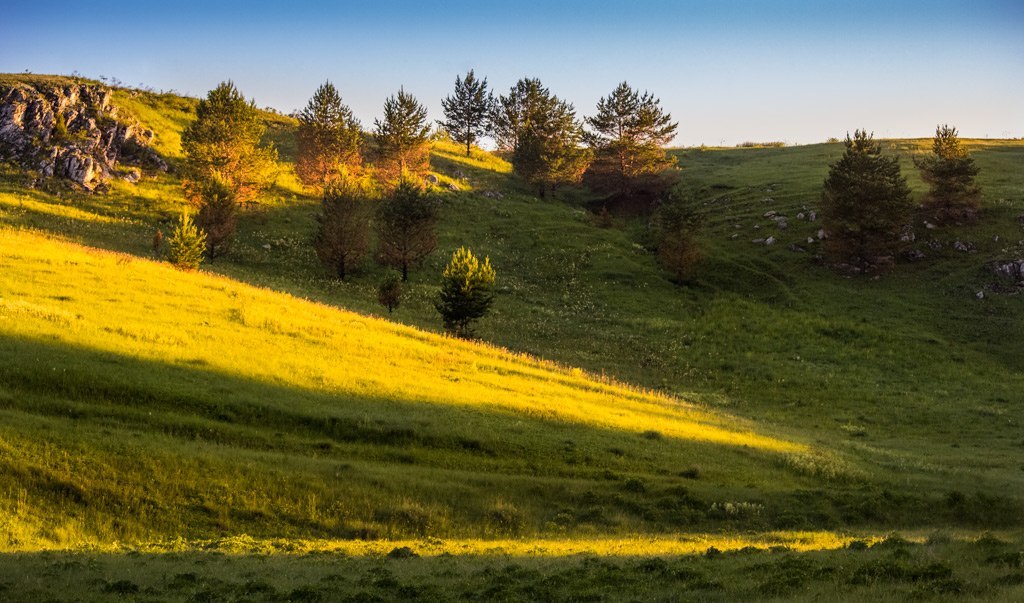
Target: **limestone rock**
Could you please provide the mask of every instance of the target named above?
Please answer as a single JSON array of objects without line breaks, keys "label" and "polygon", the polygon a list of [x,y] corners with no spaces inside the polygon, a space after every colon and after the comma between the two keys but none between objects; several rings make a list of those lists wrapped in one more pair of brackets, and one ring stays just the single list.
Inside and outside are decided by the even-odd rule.
[{"label": "limestone rock", "polygon": [[134,121],[119,117],[119,112],[111,103],[111,91],[103,86],[87,84],[54,85],[36,88],[24,83],[0,86],[0,159],[16,162],[26,168],[36,170],[46,177],[62,177],[92,191],[112,178],[120,161],[167,171],[168,167],[165,161],[149,147],[155,135]]}]

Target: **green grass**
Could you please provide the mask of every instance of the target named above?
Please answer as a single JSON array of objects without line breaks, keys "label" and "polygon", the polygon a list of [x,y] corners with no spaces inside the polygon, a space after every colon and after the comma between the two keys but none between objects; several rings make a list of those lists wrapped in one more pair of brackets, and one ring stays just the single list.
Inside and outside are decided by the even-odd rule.
[{"label": "green grass", "polygon": [[[571,190],[548,202],[534,198],[499,158],[477,151],[468,159],[453,144],[437,143],[431,163],[443,186],[439,249],[413,275],[393,320],[429,332],[441,328],[433,305],[444,260],[461,244],[490,257],[498,273],[498,300],[477,331],[486,342],[558,362],[529,375],[478,372],[504,352],[458,346],[461,361],[438,366],[414,357],[400,379],[373,366],[374,352],[342,356],[325,369],[344,332],[368,327],[401,349],[421,340],[443,349],[452,345],[422,331],[377,326],[376,286],[389,272],[369,262],[345,284],[317,263],[310,244],[317,204],[294,180],[294,121],[267,113],[268,137],[283,158],[278,183],[242,220],[232,254],[203,269],[231,280],[179,273],[144,263],[155,228],[164,228],[184,204],[176,174],[154,174],[135,185],[116,181],[106,195],[84,194],[52,180],[28,190],[29,177],[8,165],[0,170],[0,225],[5,229],[0,294],[7,326],[0,344],[1,496],[9,548],[208,537],[246,533],[262,538],[443,537],[585,538],[603,535],[705,533],[782,529],[858,530],[868,534],[913,527],[1003,528],[1020,525],[1023,496],[1024,299],[989,271],[992,261],[1023,257],[1024,141],[967,141],[982,171],[983,217],[976,226],[929,230],[918,220],[916,246],[928,256],[879,279],[843,278],[822,265],[813,238],[821,224],[795,218],[814,209],[828,165],[842,153],[842,144],[678,151],[686,189],[708,218],[702,238],[707,257],[690,287],[676,287],[656,265],[644,219],[619,218],[614,228],[601,228],[586,209],[587,196]],[[570,404],[547,385],[555,374],[569,375],[569,397],[618,379],[694,405],[660,417],[647,406],[625,425]],[[114,101],[157,132],[157,150],[175,162],[194,100],[119,89]],[[940,553],[974,598],[1014,598],[993,585],[1001,578],[957,543]],[[694,412],[730,432],[749,433],[794,447],[781,452],[681,436]],[[870,599],[886,588],[852,586],[847,561],[838,561],[843,579],[777,595],[809,598],[852,589]],[[883,142],[900,160],[918,199],[924,189],[910,158],[930,144],[925,139]],[[17,228],[130,255],[106,257],[16,232]],[[461,380],[505,395],[503,404],[477,404],[487,393],[458,394]],[[753,579],[718,592],[723,599],[775,596],[752,591]],[[763,216],[769,209],[789,216],[785,232]],[[347,308],[364,315],[357,318],[294,298]],[[526,406],[516,401],[534,386],[546,392]],[[919,584],[895,581],[892,593],[913,594]],[[417,379],[436,384],[425,406]],[[579,562],[568,557],[549,569],[554,574]],[[779,240],[770,248],[750,241],[770,234]],[[956,240],[972,242],[973,254],[953,250]],[[239,282],[288,293],[279,298]]]}]

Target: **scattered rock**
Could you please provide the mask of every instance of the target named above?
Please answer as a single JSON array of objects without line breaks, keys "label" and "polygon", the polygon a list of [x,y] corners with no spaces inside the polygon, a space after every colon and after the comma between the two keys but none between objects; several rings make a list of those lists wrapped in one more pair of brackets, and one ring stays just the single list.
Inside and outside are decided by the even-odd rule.
[{"label": "scattered rock", "polygon": [[484,197],[491,199],[502,199],[504,194],[500,193],[502,192],[489,190],[482,193]]},{"label": "scattered rock", "polygon": [[788,222],[785,220],[778,220],[777,223],[779,230],[787,230],[788,228]]},{"label": "scattered rock", "polygon": [[816,211],[811,210],[808,214],[808,221],[812,222],[816,221],[817,216]]},{"label": "scattered rock", "polygon": [[130,183],[135,184],[140,181],[142,176],[141,169],[136,167],[132,167],[125,170],[121,177],[124,180]]},{"label": "scattered rock", "polygon": [[925,221],[924,224],[926,228],[926,229],[933,230],[937,228],[938,227],[934,224],[927,221]]},{"label": "scattered rock", "polygon": [[734,224],[734,228],[737,229],[741,229],[743,227],[742,224]]},{"label": "scattered rock", "polygon": [[828,236],[825,230],[820,228],[817,234],[817,238],[820,240],[823,240],[828,238]]},{"label": "scattered rock", "polygon": [[1012,279],[1018,282],[1024,282],[1024,258],[1018,260],[1002,261],[998,262],[993,265],[993,271],[999,276]]},{"label": "scattered rock", "polygon": [[739,233],[735,233],[730,236],[730,239],[736,239],[740,236]]},{"label": "scattered rock", "polygon": [[975,246],[973,243],[960,241],[959,240],[954,242],[952,246],[955,250],[966,253],[973,252],[975,251]]},{"label": "scattered rock", "polygon": [[269,250],[273,249],[272,248],[271,244],[267,243],[262,245],[262,248],[269,251]]},{"label": "scattered rock", "polygon": [[774,236],[769,236],[764,242],[765,245],[771,245],[775,244],[776,240]]},{"label": "scattered rock", "polygon": [[801,253],[806,253],[806,249],[800,246],[795,244],[792,244],[787,248],[791,251]]},{"label": "scattered rock", "polygon": [[439,180],[437,176],[433,174],[430,174],[426,176],[426,180],[428,184],[430,184],[435,185],[439,183]]},{"label": "scattered rock", "polygon": [[916,235],[911,227],[906,227],[903,231],[900,236],[900,242],[914,242],[916,239]]},{"label": "scattered rock", "polygon": [[998,243],[1000,240],[1000,236],[998,235],[994,235],[992,239],[992,241]]},{"label": "scattered rock", "polygon": [[939,250],[943,247],[941,242],[936,240],[931,240],[927,242],[928,247],[933,250]]},{"label": "scattered rock", "polygon": [[806,215],[802,212],[800,212],[796,215],[796,219],[801,220],[805,220]]},{"label": "scattered rock", "polygon": [[766,240],[767,239],[762,238],[752,239],[752,243],[757,244],[765,244]]},{"label": "scattered rock", "polygon": [[450,191],[457,192],[461,190],[459,186],[454,183],[450,183],[446,186]]},{"label": "scattered rock", "polygon": [[976,298],[980,300],[985,298],[985,296],[984,291],[980,290],[975,293]]},{"label": "scattered rock", "polygon": [[812,237],[808,237],[806,240],[807,244],[811,244],[815,243],[815,239]]},{"label": "scattered rock", "polygon": [[753,227],[754,230],[756,230],[760,229],[760,225],[758,224],[754,224]]},{"label": "scattered rock", "polygon": [[914,249],[906,251],[901,255],[905,260],[913,262],[914,261],[919,261],[925,259],[926,255],[922,251]]},{"label": "scattered rock", "polygon": [[763,217],[766,218],[770,219],[774,217],[775,216],[777,212],[773,210],[769,210],[763,214]]}]

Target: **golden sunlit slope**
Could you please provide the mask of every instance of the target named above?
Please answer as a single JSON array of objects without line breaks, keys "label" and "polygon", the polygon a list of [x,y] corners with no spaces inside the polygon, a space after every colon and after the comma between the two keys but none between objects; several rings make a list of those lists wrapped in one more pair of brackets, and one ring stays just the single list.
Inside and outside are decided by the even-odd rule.
[{"label": "golden sunlit slope", "polygon": [[[709,509],[720,508],[723,519],[756,518],[767,497],[811,483],[807,464],[837,464],[800,444],[756,430],[752,425],[663,396],[601,381],[585,373],[488,346],[455,340],[205,274],[180,272],[170,266],[57,241],[35,233],[0,229],[0,502],[8,518],[0,527],[0,546],[13,547],[249,532],[269,536],[487,534],[656,531],[706,520]],[[645,492],[665,508],[656,513],[631,497]],[[759,504],[742,500],[756,493],[763,497]]]}]

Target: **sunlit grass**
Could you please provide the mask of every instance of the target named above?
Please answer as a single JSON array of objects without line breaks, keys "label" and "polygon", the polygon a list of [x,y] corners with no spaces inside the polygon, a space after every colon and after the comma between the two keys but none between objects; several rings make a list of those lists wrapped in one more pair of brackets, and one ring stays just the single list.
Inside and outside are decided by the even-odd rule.
[{"label": "sunlit grass", "polygon": [[[496,348],[446,338],[376,319],[241,285],[217,276],[177,272],[168,266],[53,242],[42,236],[7,230],[1,232],[4,299],[0,300],[0,329],[4,335],[40,339],[55,337],[68,344],[173,364],[201,364],[210,370],[272,383],[330,392],[378,396],[425,403],[510,410],[541,419],[636,432],[655,431],[666,437],[789,452],[805,450],[804,446],[754,432],[736,419],[715,415],[666,396],[593,380],[591,376]],[[57,321],[51,318],[58,314],[71,317]]]}]

